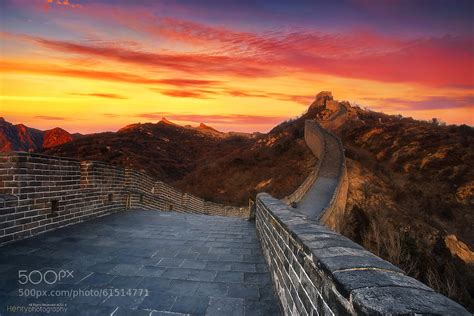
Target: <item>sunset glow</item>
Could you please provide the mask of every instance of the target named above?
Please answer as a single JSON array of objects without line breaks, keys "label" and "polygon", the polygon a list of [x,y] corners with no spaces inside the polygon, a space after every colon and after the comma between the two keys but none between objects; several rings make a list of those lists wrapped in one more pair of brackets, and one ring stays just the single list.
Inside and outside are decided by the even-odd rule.
[{"label": "sunset glow", "polygon": [[46,129],[59,126],[71,132],[88,133],[118,129],[134,122],[156,122],[163,117],[180,124],[197,124],[202,122],[224,131],[267,131],[277,123],[301,114],[320,90],[331,90],[338,100],[345,100],[379,111],[422,119],[437,117],[449,123],[474,125],[474,66],[473,1],[432,1],[429,6],[418,1],[338,1],[330,3],[269,1],[210,1],[6,0],[1,2],[0,116],[13,123],[24,123],[31,127]]}]

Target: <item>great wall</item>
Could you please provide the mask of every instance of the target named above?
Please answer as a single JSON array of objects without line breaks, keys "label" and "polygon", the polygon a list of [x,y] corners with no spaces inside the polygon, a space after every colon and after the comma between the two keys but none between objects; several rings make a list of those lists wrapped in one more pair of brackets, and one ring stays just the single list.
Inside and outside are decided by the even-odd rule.
[{"label": "great wall", "polygon": [[[286,315],[416,315],[420,314],[441,315],[470,315],[463,307],[420,282],[406,275],[404,271],[381,259],[334,231],[345,212],[348,183],[343,144],[333,131],[347,120],[349,110],[347,104],[334,101],[329,93],[320,93],[315,100],[334,112],[326,121],[305,121],[305,143],[319,160],[308,177],[294,193],[280,201],[265,193],[258,193],[254,207],[256,232],[281,310]],[[86,221],[95,221],[113,213],[131,213],[142,210],[210,215],[214,218],[225,216],[247,219],[251,213],[249,209],[219,205],[179,191],[164,183],[153,179],[142,172],[93,161],[82,161],[22,152],[15,152],[0,155],[0,243],[12,248],[16,242],[50,231],[72,229],[63,227]]]},{"label": "great wall", "polygon": [[156,181],[142,172],[93,161],[85,161],[21,152],[15,152],[0,155],[0,165],[2,185],[0,189],[0,233],[0,242],[3,243],[20,239],[53,229],[111,213],[132,208],[152,209],[203,214],[245,217],[248,211],[246,208],[229,207],[206,201],[190,194],[184,193],[160,181]]}]

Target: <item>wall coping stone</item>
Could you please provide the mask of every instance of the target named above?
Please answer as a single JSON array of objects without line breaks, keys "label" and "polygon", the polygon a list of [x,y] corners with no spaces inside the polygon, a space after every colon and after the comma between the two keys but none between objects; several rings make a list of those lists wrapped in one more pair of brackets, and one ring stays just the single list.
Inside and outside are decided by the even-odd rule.
[{"label": "wall coping stone", "polygon": [[[258,193],[257,198],[257,212],[268,212],[276,224],[271,226],[277,231],[283,230],[280,234],[288,235],[289,244],[293,240],[306,256],[303,260],[306,268],[309,259],[325,277],[322,283],[329,283],[321,291],[324,301],[332,302],[335,297],[343,298],[346,302],[346,312],[368,315],[392,314],[399,315],[432,314],[455,315],[470,315],[461,305],[444,296],[417,280],[406,275],[402,270],[368,251],[349,239],[314,221],[310,221],[303,215],[296,213],[284,203],[266,193]],[[316,281],[312,274],[308,272],[309,277],[315,285],[324,286]]]}]

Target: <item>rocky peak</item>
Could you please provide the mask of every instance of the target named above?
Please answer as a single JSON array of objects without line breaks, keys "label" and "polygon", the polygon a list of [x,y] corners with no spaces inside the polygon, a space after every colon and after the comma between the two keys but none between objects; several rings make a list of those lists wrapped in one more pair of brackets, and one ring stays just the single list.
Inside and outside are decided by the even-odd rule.
[{"label": "rocky peak", "polygon": [[140,123],[132,123],[134,124],[130,124],[123,127],[118,130],[118,132],[123,132],[132,130],[138,128],[143,124]]},{"label": "rocky peak", "polygon": [[60,145],[69,142],[73,139],[72,135],[63,129],[58,127],[57,127],[50,130],[46,130],[43,135],[44,139],[43,144],[43,148],[45,149]]},{"label": "rocky peak", "polygon": [[169,120],[165,117],[164,117],[157,123],[160,124],[160,123],[163,124],[172,126],[181,127],[181,125],[174,123]]},{"label": "rocky peak", "polygon": [[218,132],[217,130],[212,127],[207,125],[203,123],[199,123],[201,124],[197,127],[200,129],[209,130]]},{"label": "rocky peak", "polygon": [[177,126],[179,125],[170,121],[165,117],[164,117],[158,122],[161,123],[169,125]]}]

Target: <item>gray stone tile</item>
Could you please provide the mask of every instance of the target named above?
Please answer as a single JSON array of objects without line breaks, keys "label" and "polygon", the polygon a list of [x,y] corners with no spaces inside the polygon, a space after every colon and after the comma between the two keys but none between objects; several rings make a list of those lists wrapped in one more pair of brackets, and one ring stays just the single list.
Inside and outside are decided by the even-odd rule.
[{"label": "gray stone tile", "polygon": [[165,311],[170,311],[171,308],[176,300],[177,296],[171,294],[160,292],[150,292],[149,295],[144,298],[142,303],[139,305],[139,309],[147,309]]},{"label": "gray stone tile", "polygon": [[168,293],[173,294],[180,295],[191,296],[195,294],[198,287],[198,282],[186,280],[173,280],[169,285],[165,291]]},{"label": "gray stone tile", "polygon": [[237,283],[233,284],[229,284],[229,287],[228,296],[233,298],[237,298],[254,299],[258,297],[259,297],[259,291],[257,286],[256,285],[248,284],[240,284]]},{"label": "gray stone tile", "polygon": [[180,251],[175,257],[177,258],[186,259],[196,259],[199,255],[199,253],[197,252],[184,251]]},{"label": "gray stone tile", "polygon": [[244,316],[244,300],[237,298],[223,298],[211,297],[206,313],[207,316],[218,316],[222,315],[231,316]]},{"label": "gray stone tile", "polygon": [[214,261],[208,261],[206,265],[205,269],[209,270],[224,271],[230,271],[232,267],[232,263],[228,262]]},{"label": "gray stone tile", "polygon": [[109,284],[109,286],[120,289],[136,289],[138,285],[142,282],[144,278],[139,276],[116,276]]},{"label": "gray stone tile", "polygon": [[115,316],[148,316],[152,313],[150,312],[152,311],[148,310],[134,309],[118,307],[113,313],[112,315]]},{"label": "gray stone tile", "polygon": [[114,275],[99,273],[92,273],[87,277],[80,281],[78,284],[82,286],[82,285],[93,286],[105,286],[109,284],[116,276]]},{"label": "gray stone tile", "polygon": [[152,311],[150,315],[151,316],[189,316],[189,314],[178,313],[174,312],[162,311]]},{"label": "gray stone tile", "polygon": [[187,280],[189,275],[191,274],[191,270],[193,269],[183,268],[166,268],[166,269],[161,276],[162,278],[173,279],[178,279]]},{"label": "gray stone tile", "polygon": [[266,301],[262,301],[246,300],[245,303],[245,316],[259,316],[276,315],[280,315],[281,313],[279,305],[272,302]]},{"label": "gray stone tile", "polygon": [[244,281],[244,274],[243,272],[229,271],[218,271],[214,280],[214,281],[219,282],[228,282],[239,283]]},{"label": "gray stone tile", "polygon": [[197,260],[205,261],[218,260],[218,255],[206,253],[201,253],[197,258]]},{"label": "gray stone tile", "polygon": [[106,263],[100,262],[102,263],[97,263],[87,268],[87,271],[94,272],[103,273],[107,273],[114,269],[117,265],[117,263]]},{"label": "gray stone tile", "polygon": [[252,263],[236,262],[238,263],[232,263],[232,271],[253,272],[257,272],[256,264]]},{"label": "gray stone tile", "polygon": [[207,264],[207,262],[206,261],[202,261],[190,259],[185,259],[181,265],[180,267],[182,268],[201,269],[205,269]]},{"label": "gray stone tile", "polygon": [[243,258],[243,262],[254,263],[265,263],[265,258],[264,260],[263,256],[257,255],[245,255],[244,253]]},{"label": "gray stone tile", "polygon": [[213,282],[200,282],[199,281],[198,286],[195,294],[198,296],[221,297],[226,297],[228,293],[229,285],[225,283]]},{"label": "gray stone tile", "polygon": [[219,255],[219,260],[222,261],[239,262],[243,262],[244,255],[238,254],[223,254]]},{"label": "gray stone tile", "polygon": [[136,275],[146,277],[157,277],[161,276],[166,269],[167,268],[162,267],[148,266],[144,266],[134,274]]},{"label": "gray stone tile", "polygon": [[272,282],[271,278],[269,274],[270,273],[251,273],[245,272],[244,275],[244,282],[248,283],[257,284],[271,284]]},{"label": "gray stone tile", "polygon": [[270,284],[266,285],[260,285],[258,286],[260,295],[260,300],[274,300],[276,299],[275,294],[273,287],[273,284]]},{"label": "gray stone tile", "polygon": [[209,297],[187,296],[179,296],[176,300],[170,311],[181,313],[198,314],[204,314],[208,308],[209,302]]},{"label": "gray stone tile", "polygon": [[66,315],[80,315],[97,316],[110,315],[115,309],[115,307],[105,306],[95,306],[84,304],[71,304],[69,303],[67,307],[68,309]]},{"label": "gray stone tile", "polygon": [[184,259],[182,258],[163,258],[157,265],[157,266],[164,267],[178,267],[183,263]]},{"label": "gray stone tile", "polygon": [[208,253],[213,254],[230,254],[231,252],[231,248],[225,247],[211,247]]},{"label": "gray stone tile", "polygon": [[121,275],[136,275],[136,274],[143,266],[140,264],[117,264],[115,268],[109,272],[112,274]]},{"label": "gray stone tile", "polygon": [[200,270],[193,269],[190,273],[188,277],[189,280],[200,281],[213,281],[215,278],[217,274],[217,272],[216,271]]},{"label": "gray stone tile", "polygon": [[162,291],[160,292],[166,291],[166,290],[169,286],[172,280],[168,279],[155,277],[147,277],[149,278],[144,278],[142,282],[139,283],[138,288],[145,289],[146,289],[150,291]]},{"label": "gray stone tile", "polygon": [[122,296],[123,295],[118,295],[116,296],[110,296],[104,301],[103,301],[101,305],[108,306],[125,308],[130,309],[135,309],[142,304],[142,303],[145,298],[145,296],[135,295],[129,295],[131,296],[126,295]]}]

